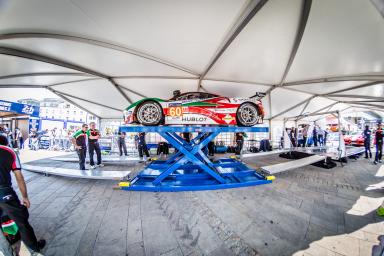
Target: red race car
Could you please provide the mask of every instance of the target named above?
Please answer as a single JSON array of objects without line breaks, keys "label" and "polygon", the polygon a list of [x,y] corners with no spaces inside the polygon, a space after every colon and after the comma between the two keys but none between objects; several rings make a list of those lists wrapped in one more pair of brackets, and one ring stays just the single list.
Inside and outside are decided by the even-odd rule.
[{"label": "red race car", "polygon": [[363,146],[364,146],[364,135],[363,137],[362,132],[352,132],[351,134],[347,135],[344,136],[344,141],[346,145]]},{"label": "red race car", "polygon": [[262,123],[264,116],[264,109],[260,99],[266,95],[263,93],[257,93],[253,96],[248,98],[230,98],[209,93],[203,92],[189,92],[181,94],[179,91],[175,91],[173,98],[166,100],[155,98],[146,98],[136,102],[129,106],[124,112],[125,124],[134,123],[138,123],[144,125],[177,125],[187,124],[204,125],[228,125],[251,126]]}]

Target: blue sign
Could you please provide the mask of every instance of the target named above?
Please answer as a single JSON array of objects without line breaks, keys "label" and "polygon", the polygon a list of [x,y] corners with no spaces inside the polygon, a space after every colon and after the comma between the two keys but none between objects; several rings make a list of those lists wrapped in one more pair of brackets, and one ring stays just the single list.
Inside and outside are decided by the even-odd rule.
[{"label": "blue sign", "polygon": [[0,100],[0,111],[17,113],[18,114],[28,115],[32,117],[39,117],[39,107],[26,104],[22,104],[13,102],[11,102]]}]

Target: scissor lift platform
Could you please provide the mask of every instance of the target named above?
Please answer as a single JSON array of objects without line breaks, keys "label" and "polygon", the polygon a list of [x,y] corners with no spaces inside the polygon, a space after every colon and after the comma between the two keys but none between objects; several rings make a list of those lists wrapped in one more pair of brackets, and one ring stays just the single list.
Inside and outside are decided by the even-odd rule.
[{"label": "scissor lift platform", "polygon": [[[200,126],[120,126],[120,132],[157,132],[178,150],[168,160],[157,160],[152,162],[133,179],[128,186],[122,186],[122,190],[145,191],[184,191],[209,190],[231,188],[250,186],[271,183],[271,177],[267,177],[262,174],[255,171],[236,159],[230,158],[224,158],[214,162],[209,159],[203,151],[207,144],[215,138],[220,132],[268,132],[268,128],[264,127],[208,126],[204,127]],[[190,142],[187,142],[177,134],[181,132],[194,132],[199,134]]]}]

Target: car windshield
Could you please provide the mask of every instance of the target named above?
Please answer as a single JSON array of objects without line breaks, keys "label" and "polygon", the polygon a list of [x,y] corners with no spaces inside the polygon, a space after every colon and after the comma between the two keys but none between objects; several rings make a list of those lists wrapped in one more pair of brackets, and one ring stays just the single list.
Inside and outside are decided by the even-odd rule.
[{"label": "car windshield", "polygon": [[176,100],[184,100],[201,99],[205,99],[210,98],[217,97],[217,95],[208,93],[200,92],[187,92],[189,93],[184,93],[175,97],[173,97],[169,100],[175,101]]}]

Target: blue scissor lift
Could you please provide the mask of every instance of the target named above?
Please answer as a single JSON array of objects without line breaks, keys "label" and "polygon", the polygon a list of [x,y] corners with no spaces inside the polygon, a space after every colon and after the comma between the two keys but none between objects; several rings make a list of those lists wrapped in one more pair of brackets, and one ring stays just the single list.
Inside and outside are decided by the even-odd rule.
[{"label": "blue scissor lift", "polygon": [[[203,151],[204,147],[217,136],[220,132],[268,132],[268,128],[264,127],[208,126],[120,126],[119,132],[154,132],[158,133],[178,150],[168,160],[157,160],[152,162],[133,179],[128,186],[121,186],[121,189],[137,191],[183,191],[208,190],[241,187],[258,185],[272,182],[270,178],[263,175],[250,168],[238,160],[231,158],[224,158],[214,162],[209,159]],[[189,143],[177,134],[183,132],[195,132],[199,134]]]}]

